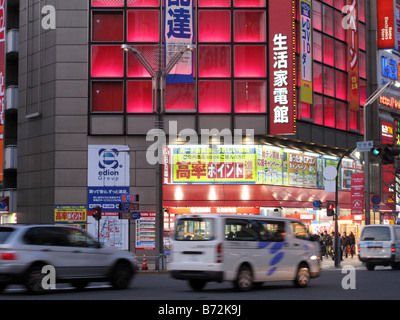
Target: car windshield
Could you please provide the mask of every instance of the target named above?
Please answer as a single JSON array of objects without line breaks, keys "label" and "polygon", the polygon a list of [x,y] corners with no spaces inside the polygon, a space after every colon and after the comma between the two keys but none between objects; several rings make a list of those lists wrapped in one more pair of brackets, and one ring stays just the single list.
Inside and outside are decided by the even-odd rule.
[{"label": "car windshield", "polygon": [[13,228],[7,227],[0,227],[0,244],[4,244],[10,235],[14,230]]},{"label": "car windshield", "polygon": [[390,229],[387,227],[368,227],[363,230],[360,240],[365,241],[390,241]]},{"label": "car windshield", "polygon": [[182,241],[208,241],[214,239],[214,219],[191,218],[187,219],[180,219],[177,224],[176,229],[175,236],[175,240]]}]

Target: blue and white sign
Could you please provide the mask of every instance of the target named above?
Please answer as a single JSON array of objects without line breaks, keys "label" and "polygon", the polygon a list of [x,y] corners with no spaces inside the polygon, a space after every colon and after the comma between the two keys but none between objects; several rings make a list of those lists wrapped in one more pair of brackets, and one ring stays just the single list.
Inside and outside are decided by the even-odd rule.
[{"label": "blue and white sign", "polygon": [[[165,0],[165,14],[164,19],[165,23],[164,28],[165,54],[165,65],[167,65],[171,58],[183,48],[194,43],[194,5],[193,0]],[[166,83],[193,83],[193,53],[188,50],[181,58],[166,78]]]}]

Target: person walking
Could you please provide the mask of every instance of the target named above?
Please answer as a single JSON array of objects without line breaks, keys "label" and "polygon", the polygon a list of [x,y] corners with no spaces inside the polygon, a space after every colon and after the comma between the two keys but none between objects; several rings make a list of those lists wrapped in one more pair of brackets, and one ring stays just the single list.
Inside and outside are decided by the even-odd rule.
[{"label": "person walking", "polygon": [[355,253],[355,237],[353,233],[354,232],[350,232],[349,239],[349,243],[351,254],[351,258],[353,258],[353,256]]},{"label": "person walking", "polygon": [[348,258],[348,251],[349,243],[349,239],[346,233],[347,232],[343,232],[343,234],[341,238],[342,253],[342,257],[344,252],[345,259],[346,258]]}]

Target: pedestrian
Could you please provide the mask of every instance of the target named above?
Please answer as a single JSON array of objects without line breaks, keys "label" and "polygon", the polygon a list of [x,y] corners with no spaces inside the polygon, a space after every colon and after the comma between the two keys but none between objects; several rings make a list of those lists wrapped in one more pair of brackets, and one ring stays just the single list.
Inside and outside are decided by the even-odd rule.
[{"label": "pedestrian", "polygon": [[351,252],[351,258],[353,258],[353,256],[355,253],[355,237],[353,233],[354,232],[350,232],[349,239],[349,244]]},{"label": "pedestrian", "polygon": [[321,247],[321,261],[322,261],[324,256],[326,255],[326,251],[325,240],[324,234],[322,231],[319,238],[319,240]]},{"label": "pedestrian", "polygon": [[343,234],[341,238],[342,253],[342,257],[344,252],[345,257],[348,258],[348,252],[349,242],[349,238],[346,233],[347,232],[343,232]]}]

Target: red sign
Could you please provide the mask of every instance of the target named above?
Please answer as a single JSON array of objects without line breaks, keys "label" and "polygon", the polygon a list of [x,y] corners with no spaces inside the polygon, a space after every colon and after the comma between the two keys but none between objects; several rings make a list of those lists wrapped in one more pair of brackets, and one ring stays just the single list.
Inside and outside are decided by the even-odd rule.
[{"label": "red sign", "polygon": [[364,173],[352,173],[351,180],[351,214],[363,214],[364,212]]},{"label": "red sign", "polygon": [[395,48],[396,44],[395,40],[396,36],[396,32],[395,7],[395,0],[377,0],[377,6],[378,14],[377,12],[378,20],[378,48],[381,49]]},{"label": "red sign", "polygon": [[359,88],[359,56],[358,25],[358,0],[348,0],[348,3],[354,10],[351,15],[351,19],[350,24],[348,30],[348,59],[349,81],[349,101],[350,109],[355,111],[359,110],[360,103]]},{"label": "red sign", "polygon": [[296,116],[295,63],[295,19],[294,15],[295,11],[295,2],[292,0],[269,0],[269,43],[270,87],[269,134],[296,134]]}]

